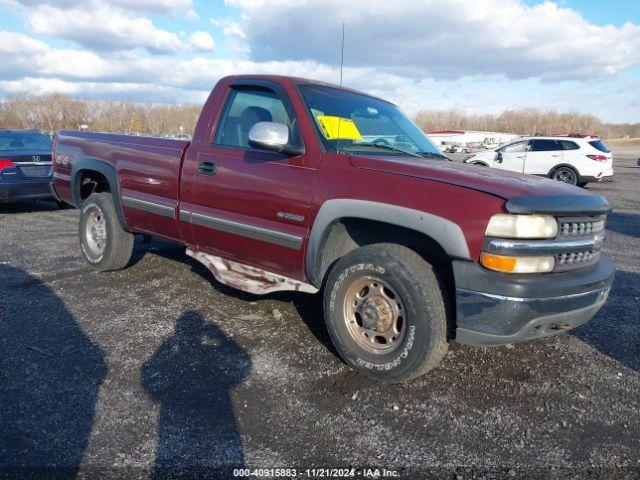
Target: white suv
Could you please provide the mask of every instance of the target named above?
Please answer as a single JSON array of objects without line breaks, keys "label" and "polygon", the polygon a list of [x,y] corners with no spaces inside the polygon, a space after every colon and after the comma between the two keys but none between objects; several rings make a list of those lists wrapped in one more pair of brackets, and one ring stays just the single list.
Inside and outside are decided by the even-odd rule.
[{"label": "white suv", "polygon": [[493,150],[470,155],[464,159],[464,163],[480,165],[543,176],[575,185],[584,186],[591,182],[599,182],[605,180],[611,180],[613,173],[612,154],[603,142],[595,136],[534,136],[517,138]]}]

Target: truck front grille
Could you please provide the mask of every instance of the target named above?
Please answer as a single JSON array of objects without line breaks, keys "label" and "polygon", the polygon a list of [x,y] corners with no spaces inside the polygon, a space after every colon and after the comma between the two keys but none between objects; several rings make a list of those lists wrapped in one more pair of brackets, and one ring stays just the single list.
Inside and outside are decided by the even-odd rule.
[{"label": "truck front grille", "polygon": [[574,237],[575,236],[589,235],[603,231],[605,226],[605,221],[604,217],[596,217],[598,218],[559,219],[559,236],[563,237],[568,236]]},{"label": "truck front grille", "polygon": [[599,252],[595,251],[580,251],[582,252],[561,253],[556,256],[556,262],[555,271],[564,271],[578,268],[582,268],[590,265],[596,263],[599,257]]},{"label": "truck front grille", "polygon": [[[606,216],[600,215],[601,216],[581,217],[564,217],[558,218],[559,228],[557,240],[561,242],[562,240],[571,241],[583,238],[602,238],[605,227],[605,222]],[[556,257],[556,266],[554,271],[564,271],[583,268],[587,267],[597,262],[600,252],[601,242],[597,242],[592,249],[588,250],[576,251],[559,253]]]}]

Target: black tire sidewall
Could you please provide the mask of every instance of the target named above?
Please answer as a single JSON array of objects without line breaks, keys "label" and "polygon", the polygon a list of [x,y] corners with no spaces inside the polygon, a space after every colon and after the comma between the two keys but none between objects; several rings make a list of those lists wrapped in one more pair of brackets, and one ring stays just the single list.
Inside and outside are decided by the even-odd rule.
[{"label": "black tire sidewall", "polygon": [[[369,376],[382,380],[393,381],[413,377],[412,372],[427,362],[437,348],[439,333],[433,330],[442,326],[436,323],[443,321],[433,302],[442,301],[442,296],[438,299],[433,295],[440,295],[439,289],[436,293],[422,289],[425,279],[421,278],[409,267],[397,260],[383,256],[374,259],[364,248],[361,252],[354,252],[338,262],[328,278],[325,293],[325,314],[330,335],[338,351],[351,366]],[[343,306],[345,297],[352,282],[366,275],[373,275],[388,283],[401,298],[406,312],[404,320],[406,331],[400,346],[392,352],[379,354],[372,353],[360,347],[352,337],[343,317]]]},{"label": "black tire sidewall", "polygon": [[[579,181],[579,177],[577,173],[573,168],[569,167],[560,167],[555,170],[554,171],[553,175],[555,178],[555,176],[558,172],[562,170],[570,172],[573,176],[574,182],[571,183],[567,182],[562,182],[567,184],[576,186],[577,185]],[[559,181],[561,180],[558,180],[554,178],[556,180]]]}]

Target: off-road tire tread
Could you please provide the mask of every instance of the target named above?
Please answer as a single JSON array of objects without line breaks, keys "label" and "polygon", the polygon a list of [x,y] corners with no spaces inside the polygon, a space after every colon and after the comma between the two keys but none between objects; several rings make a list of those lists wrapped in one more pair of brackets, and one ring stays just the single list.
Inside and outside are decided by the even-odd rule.
[{"label": "off-road tire tread", "polygon": [[[338,260],[329,273],[324,292],[324,307],[326,317],[329,310],[330,295],[339,274],[351,264],[364,258],[369,262],[376,263],[376,259],[384,259],[387,264],[397,262],[404,272],[408,272],[412,281],[420,292],[424,292],[422,300],[422,306],[428,308],[424,314],[430,313],[430,335],[428,342],[426,354],[397,375],[390,375],[382,376],[376,372],[370,372],[352,365],[358,371],[383,383],[395,383],[409,380],[425,374],[441,362],[448,348],[447,337],[447,298],[446,289],[431,264],[414,251],[402,245],[390,243],[379,243],[361,247],[349,253]],[[327,324],[331,338],[339,352],[344,348],[334,334],[327,318]]]}]

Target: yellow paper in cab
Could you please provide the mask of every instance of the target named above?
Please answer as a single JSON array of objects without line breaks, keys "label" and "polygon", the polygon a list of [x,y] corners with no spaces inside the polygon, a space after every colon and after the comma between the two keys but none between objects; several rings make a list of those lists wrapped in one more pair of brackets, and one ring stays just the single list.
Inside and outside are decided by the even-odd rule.
[{"label": "yellow paper in cab", "polygon": [[341,117],[324,115],[321,115],[316,117],[320,125],[325,136],[329,140],[358,140],[362,141],[362,136],[353,120]]}]

